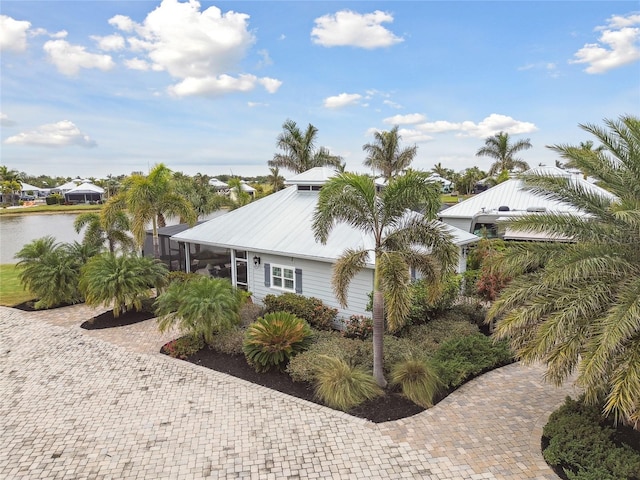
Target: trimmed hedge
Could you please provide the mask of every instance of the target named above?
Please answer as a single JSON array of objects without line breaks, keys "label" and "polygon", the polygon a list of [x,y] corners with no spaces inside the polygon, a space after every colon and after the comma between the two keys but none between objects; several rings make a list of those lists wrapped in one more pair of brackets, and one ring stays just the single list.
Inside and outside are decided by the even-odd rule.
[{"label": "trimmed hedge", "polygon": [[285,311],[305,320],[313,327],[320,330],[333,330],[333,324],[337,317],[337,309],[324,305],[322,301],[314,297],[307,297],[292,293],[284,293],[280,295],[269,294],[263,300],[265,308],[265,313],[272,313],[281,311]]},{"label": "trimmed hedge", "polygon": [[564,405],[552,413],[543,430],[543,443],[548,443],[543,452],[544,458],[551,466],[562,472],[571,480],[618,480],[622,479],[635,480],[640,479],[640,452],[632,448],[624,442],[624,435],[631,436],[636,435],[636,447],[640,442],[640,432],[634,432],[629,428],[615,428],[602,418],[600,408],[584,404],[583,396],[577,401],[567,397]]}]

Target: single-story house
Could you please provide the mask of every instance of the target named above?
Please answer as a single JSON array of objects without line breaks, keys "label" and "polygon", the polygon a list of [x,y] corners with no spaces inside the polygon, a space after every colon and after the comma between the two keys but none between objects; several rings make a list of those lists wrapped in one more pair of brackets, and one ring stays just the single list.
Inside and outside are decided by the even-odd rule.
[{"label": "single-story house", "polygon": [[84,182],[79,181],[79,179],[75,179],[77,180],[72,180],[61,185],[53,188],[51,190],[52,193],[58,193],[63,194],[70,190],[74,189],[75,188],[79,185]]},{"label": "single-story house", "polygon": [[64,191],[65,202],[77,202],[81,203],[96,202],[102,201],[104,193],[104,189],[93,184],[89,183],[83,183],[65,192]]},{"label": "single-story house", "polygon": [[227,191],[229,188],[228,184],[216,178],[211,178],[208,183],[212,187],[217,191]]},{"label": "single-story house", "polygon": [[49,193],[49,189],[42,188],[34,186],[25,182],[21,182],[21,190],[20,192],[21,196],[28,195],[32,195],[35,197],[40,197],[45,196]]},{"label": "single-story house", "polygon": [[[567,240],[566,238],[550,237],[539,233],[516,231],[508,227],[502,227],[500,223],[524,214],[547,212],[573,214],[579,215],[583,214],[580,210],[569,204],[548,199],[523,188],[523,181],[517,178],[512,178],[473,196],[455,205],[441,211],[438,215],[440,220],[452,226],[477,235],[484,232],[491,237],[499,237],[509,240],[545,240],[550,241]],[[577,183],[588,191],[593,192],[608,198],[616,198],[613,194],[584,179],[582,175],[567,171],[554,166],[540,166],[528,170],[525,174],[535,174],[566,177]]]},{"label": "single-story house", "polygon": [[[255,301],[260,302],[266,295],[293,292],[321,299],[325,304],[338,309],[340,316],[348,318],[351,314],[365,315],[370,293],[373,289],[373,260],[369,261],[366,268],[357,274],[351,282],[347,298],[349,306],[342,308],[333,294],[331,283],[334,263],[347,248],[373,248],[373,238],[345,223],[336,224],[325,245],[316,241],[312,229],[313,218],[321,186],[336,173],[332,168],[316,167],[286,181],[288,187],[226,214],[174,235],[172,240],[185,244],[186,261],[189,269],[203,274],[230,278],[233,284],[251,292]],[[466,248],[478,240],[477,236],[452,227],[451,231],[460,250],[459,271],[466,269]]]}]

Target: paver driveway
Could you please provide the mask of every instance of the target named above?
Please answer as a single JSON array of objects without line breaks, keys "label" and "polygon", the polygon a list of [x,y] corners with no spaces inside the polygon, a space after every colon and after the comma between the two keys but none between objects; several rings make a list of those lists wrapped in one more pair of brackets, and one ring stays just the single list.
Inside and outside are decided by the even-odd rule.
[{"label": "paver driveway", "polygon": [[559,390],[540,383],[541,369],[513,365],[494,371],[464,386],[435,407],[411,418],[378,425],[156,353],[165,339],[156,333],[154,320],[127,327],[98,331],[82,331],[77,325],[97,312],[82,305],[48,312],[28,313],[0,307],[0,479],[89,479],[224,478],[307,479],[319,478],[372,479],[414,478],[419,479],[556,479],[539,454],[540,431],[548,415],[572,390]]}]

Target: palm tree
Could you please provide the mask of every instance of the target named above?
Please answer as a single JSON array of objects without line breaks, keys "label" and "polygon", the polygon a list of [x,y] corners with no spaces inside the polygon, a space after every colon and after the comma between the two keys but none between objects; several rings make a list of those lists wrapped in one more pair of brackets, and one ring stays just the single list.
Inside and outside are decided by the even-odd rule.
[{"label": "palm tree", "polygon": [[485,139],[485,146],[481,148],[476,152],[476,156],[487,156],[497,160],[490,166],[489,175],[493,176],[505,170],[509,172],[516,170],[523,171],[529,169],[529,165],[524,161],[514,156],[519,152],[531,148],[532,146],[529,139],[523,139],[511,144],[511,138],[507,132],[500,132],[499,133]]},{"label": "palm tree", "polygon": [[89,260],[83,268],[79,284],[80,289],[85,297],[87,305],[94,306],[111,306],[113,310],[113,316],[117,318],[120,314],[134,309],[138,311],[142,309],[143,300],[152,297],[152,287],[161,288],[165,285],[167,274],[167,269],[165,265],[157,260],[132,254],[118,256],[112,253],[106,253],[96,256]]},{"label": "palm tree", "polygon": [[233,209],[239,208],[251,202],[251,195],[242,188],[242,180],[238,177],[233,177],[226,180],[229,187],[230,201],[230,208]]},{"label": "palm tree", "polygon": [[280,175],[279,167],[270,167],[270,173],[267,177],[267,182],[272,188],[272,192],[276,192],[283,188],[284,188],[284,181],[285,181],[284,177]]},{"label": "palm tree", "polygon": [[223,279],[198,276],[199,277],[185,282],[173,282],[157,299],[155,304],[159,328],[162,333],[175,325],[185,334],[202,336],[207,344],[212,344],[214,334],[229,330],[240,323],[240,317],[239,313],[243,296],[227,279]]},{"label": "palm tree", "polygon": [[528,243],[509,251],[502,263],[504,271],[514,274],[529,272],[516,278],[490,309],[489,320],[497,320],[495,330],[497,338],[508,338],[518,356],[526,361],[541,361],[547,364],[547,378],[557,384],[564,382],[577,369],[577,383],[585,389],[586,399],[592,403],[604,402],[604,412],[638,425],[640,421],[640,248],[640,118],[622,115],[617,121],[605,120],[606,129],[591,124],[579,125],[605,145],[603,151],[591,152],[579,147],[557,145],[550,147],[583,171],[589,172],[613,195],[601,195],[572,178],[540,176],[526,176],[528,188],[548,198],[569,203],[580,209],[583,214],[565,215],[552,213],[531,215],[514,222],[513,228],[569,237],[573,242]]},{"label": "palm tree", "polygon": [[118,244],[124,252],[133,250],[134,246],[133,240],[127,233],[130,229],[130,224],[129,219],[124,211],[119,211],[108,217],[104,215],[92,212],[86,212],[77,216],[74,222],[74,226],[76,233],[80,233],[81,230],[86,227],[82,243],[94,246],[99,250],[103,248],[106,241],[109,252],[114,253]]},{"label": "palm tree", "polygon": [[[349,283],[359,271],[365,267],[372,252],[374,260],[373,312],[374,378],[381,387],[387,386],[383,371],[383,340],[385,311],[389,329],[393,331],[401,327],[408,315],[411,303],[410,288],[410,269],[414,268],[422,274],[426,281],[436,284],[452,271],[457,261],[457,251],[445,226],[433,220],[440,205],[439,187],[429,180],[427,174],[411,171],[406,174],[392,179],[379,196],[373,179],[365,175],[346,173],[337,176],[328,181],[320,192],[313,223],[314,235],[319,242],[326,243],[333,226],[339,222],[345,222],[371,236],[374,242],[372,249],[347,249],[335,264],[332,282],[334,292],[341,305],[346,306]],[[407,210],[426,206],[425,216]]]},{"label": "palm tree", "polygon": [[160,258],[158,227],[165,225],[164,215],[177,216],[185,220],[185,222],[192,226],[196,223],[197,217],[192,205],[184,198],[176,192],[171,172],[163,163],[153,166],[148,176],[134,174],[124,180],[120,191],[107,202],[102,213],[105,217],[105,222],[112,222],[120,211],[126,209],[131,219],[131,228],[136,246],[142,249],[147,228],[151,224],[153,238],[154,258]]},{"label": "palm tree", "polygon": [[97,253],[92,246],[77,244],[57,244],[52,236],[47,236],[33,241],[25,245],[15,256],[19,261],[15,266],[20,269],[19,279],[24,288],[34,295],[38,300],[35,304],[36,309],[52,307],[63,304],[72,304],[82,301],[82,295],[78,287],[80,275],[80,269],[86,260]]},{"label": "palm tree", "polygon": [[12,205],[15,205],[16,193],[21,190],[22,186],[21,174],[17,170],[11,169],[4,165],[0,165],[0,183],[3,196],[9,196]]},{"label": "palm tree", "polygon": [[[177,172],[174,175],[175,187],[176,193],[178,193],[190,203],[198,218],[202,218],[218,210],[227,204],[226,198],[216,193],[209,184],[210,177],[206,175],[197,174],[193,177]],[[186,223],[185,218],[180,218],[181,223]]]},{"label": "palm tree", "polygon": [[324,147],[320,147],[316,149],[315,144],[318,130],[313,125],[309,124],[305,132],[301,132],[295,121],[290,120],[286,120],[282,126],[283,131],[277,138],[277,147],[284,151],[283,152],[274,154],[273,159],[268,162],[268,165],[272,167],[280,167],[297,173],[301,173],[315,167],[324,166],[339,166],[342,160],[342,157],[331,155],[328,149]]},{"label": "palm tree", "polygon": [[400,127],[395,126],[389,131],[378,131],[374,133],[375,143],[363,145],[363,150],[368,154],[363,164],[375,170],[380,171],[387,182],[395,175],[403,171],[411,164],[417,153],[417,146],[407,147],[401,150],[400,143],[401,137],[398,132]]}]

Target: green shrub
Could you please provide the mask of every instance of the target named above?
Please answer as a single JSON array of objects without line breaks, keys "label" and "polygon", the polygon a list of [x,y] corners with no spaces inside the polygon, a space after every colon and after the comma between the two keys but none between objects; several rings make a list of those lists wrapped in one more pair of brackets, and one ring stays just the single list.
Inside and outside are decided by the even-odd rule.
[{"label": "green shrub", "polygon": [[266,371],[273,367],[283,368],[289,359],[297,353],[305,350],[309,346],[311,339],[311,329],[306,321],[288,312],[277,312],[266,314],[248,327],[244,336],[243,350],[248,362],[258,371]]},{"label": "green shrub", "polygon": [[265,308],[265,312],[270,313],[281,311],[285,311],[305,320],[313,327],[322,330],[331,330],[336,319],[338,310],[324,305],[322,301],[313,297],[306,297],[292,293],[284,293],[280,295],[267,295],[263,300]]},{"label": "green shrub", "polygon": [[505,365],[513,361],[513,357],[506,341],[494,342],[489,338],[479,333],[463,337],[447,340],[439,347],[434,357],[441,381],[446,388],[456,388],[470,378],[490,369]]},{"label": "green shrub", "polygon": [[316,395],[323,403],[330,407],[346,411],[366,401],[382,394],[382,390],[376,383],[372,375],[368,374],[360,367],[350,365],[342,359],[334,357],[322,356],[316,372]]},{"label": "green shrub", "polygon": [[333,331],[315,331],[312,337],[311,344],[308,350],[297,355],[291,359],[287,367],[287,371],[294,381],[303,382],[314,382],[317,367],[320,362],[320,358],[325,356],[336,357],[341,359],[352,365],[358,365],[364,368],[371,368],[372,364],[372,351],[371,342],[364,342],[360,340],[345,338],[339,332]]},{"label": "green shrub", "polygon": [[425,408],[430,408],[433,404],[433,400],[440,387],[440,381],[436,369],[424,360],[414,359],[408,359],[394,365],[391,371],[390,380],[391,385],[400,385],[403,395],[416,404]]},{"label": "green shrub", "polygon": [[50,195],[45,198],[45,201],[47,205],[56,205],[61,204],[64,202],[64,198],[61,194],[57,194],[55,193]]},{"label": "green shrub", "polygon": [[[339,332],[319,332],[314,335],[312,343],[308,350],[291,359],[287,371],[294,381],[314,382],[317,366],[320,362],[320,357],[327,356],[340,358],[350,365],[360,367],[366,371],[373,371],[373,345],[371,341],[343,337]],[[384,357],[385,373],[389,373],[391,366],[408,358],[424,358],[424,353],[419,346],[408,339],[384,335]]]},{"label": "green shrub", "polygon": [[364,340],[372,337],[373,331],[373,322],[371,318],[359,315],[352,315],[345,323],[342,333],[346,338],[355,338]]},{"label": "green shrub", "polygon": [[184,283],[198,278],[199,275],[195,273],[189,273],[181,271],[170,271],[167,275],[167,280],[168,284],[177,283]]},{"label": "green shrub", "polygon": [[209,346],[216,351],[227,354],[243,354],[243,348],[245,329],[238,327],[233,328],[219,333],[214,336],[213,337]]},{"label": "green shrub", "polygon": [[254,322],[264,314],[264,309],[260,305],[249,302],[245,302],[240,309],[240,322],[242,326],[247,326]]},{"label": "green shrub", "polygon": [[[620,434],[623,429],[616,429],[603,419],[597,406],[585,405],[583,397],[576,401],[567,396],[565,404],[553,413],[543,430],[543,437],[549,444],[543,451],[544,458],[552,466],[562,468],[570,480],[595,480],[640,479],[640,453],[623,442]],[[638,432],[633,432],[629,429],[629,435],[640,435]]]},{"label": "green shrub", "polygon": [[444,311],[451,307],[453,303],[459,295],[462,277],[459,275],[452,275],[444,283],[439,291],[434,291],[427,281],[423,280],[417,280],[411,284],[411,292],[412,302],[407,324],[417,324],[424,323],[436,317],[439,313]]},{"label": "green shrub", "polygon": [[460,338],[478,333],[479,331],[478,327],[470,323],[454,313],[447,312],[447,314],[425,324],[419,325],[414,325],[404,328],[401,337],[409,339],[413,342],[417,343],[425,352],[435,353],[439,345],[450,339]]},{"label": "green shrub", "polygon": [[185,359],[201,350],[204,346],[204,341],[202,336],[184,336],[169,342],[162,347],[162,352],[174,358]]}]

